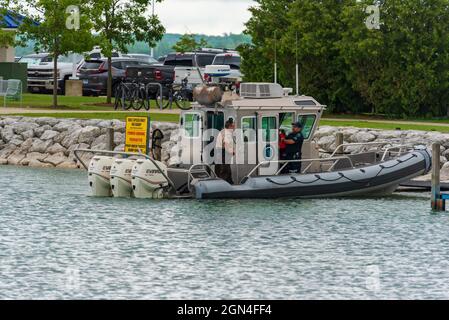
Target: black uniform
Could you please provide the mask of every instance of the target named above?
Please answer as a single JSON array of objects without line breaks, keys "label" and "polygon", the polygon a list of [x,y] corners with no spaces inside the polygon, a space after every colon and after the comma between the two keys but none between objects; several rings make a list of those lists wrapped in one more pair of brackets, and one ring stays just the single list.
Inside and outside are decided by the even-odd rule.
[{"label": "black uniform", "polygon": [[[288,144],[286,147],[286,160],[302,160],[302,148],[304,141],[304,137],[301,131],[297,133],[291,132],[286,138],[286,140],[292,140],[296,142],[293,144]],[[301,173],[301,162],[291,162],[283,169],[282,173],[288,174],[289,173]]]}]

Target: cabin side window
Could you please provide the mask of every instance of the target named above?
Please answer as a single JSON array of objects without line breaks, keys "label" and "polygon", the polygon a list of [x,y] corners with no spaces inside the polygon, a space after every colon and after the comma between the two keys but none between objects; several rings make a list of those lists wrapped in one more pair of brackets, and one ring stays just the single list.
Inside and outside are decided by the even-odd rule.
[{"label": "cabin side window", "polygon": [[303,131],[302,132],[305,140],[309,139],[315,123],[316,121],[316,115],[302,115],[298,116],[298,121],[302,123],[303,127]]},{"label": "cabin side window", "polygon": [[201,119],[199,114],[195,114],[191,113],[190,114],[186,114],[184,117],[184,124],[183,122],[184,128],[185,136],[189,138],[196,138],[200,137],[200,124]]},{"label": "cabin side window", "polygon": [[262,127],[263,135],[262,133],[263,142],[275,142],[278,140],[277,123],[277,117],[273,117],[269,116],[271,117],[263,117],[262,120]]},{"label": "cabin side window", "polygon": [[254,115],[250,117],[242,117],[242,130],[243,140],[245,143],[254,142],[257,140],[256,133],[256,127],[257,119]]}]

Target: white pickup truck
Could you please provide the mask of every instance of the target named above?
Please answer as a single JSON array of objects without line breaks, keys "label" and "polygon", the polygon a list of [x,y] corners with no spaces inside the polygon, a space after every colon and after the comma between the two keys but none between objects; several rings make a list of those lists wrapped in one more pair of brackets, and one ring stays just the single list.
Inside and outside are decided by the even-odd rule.
[{"label": "white pickup truck", "polygon": [[[18,62],[28,64],[27,70],[28,76],[28,91],[36,93],[53,90],[53,73],[54,67],[52,54],[44,53],[39,54],[33,54],[22,57]],[[73,72],[73,56],[63,56],[58,59],[57,69],[58,67],[58,90],[63,93],[65,89],[65,81],[71,77]],[[75,56],[75,61],[80,61],[83,56]]]}]

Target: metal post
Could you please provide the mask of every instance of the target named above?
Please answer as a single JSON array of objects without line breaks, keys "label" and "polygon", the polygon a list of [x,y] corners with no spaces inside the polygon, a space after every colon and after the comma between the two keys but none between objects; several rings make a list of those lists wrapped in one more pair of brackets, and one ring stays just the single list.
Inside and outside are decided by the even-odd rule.
[{"label": "metal post", "polygon": [[113,151],[115,147],[114,142],[114,129],[112,128],[107,128],[106,137],[106,150],[111,151]]},{"label": "metal post", "polygon": [[[152,15],[154,18],[155,14],[155,0],[152,0]],[[154,47],[152,47],[151,50],[150,54],[152,58],[153,57],[154,59]]]},{"label": "metal post", "polygon": [[343,147],[341,147],[344,143],[344,136],[342,132],[338,132],[336,135],[336,149],[337,147],[335,154],[343,154],[344,152]]},{"label": "metal post", "polygon": [[440,175],[440,144],[434,143],[432,146],[432,178],[431,201],[431,206],[434,211],[445,211],[445,201],[441,198]]}]

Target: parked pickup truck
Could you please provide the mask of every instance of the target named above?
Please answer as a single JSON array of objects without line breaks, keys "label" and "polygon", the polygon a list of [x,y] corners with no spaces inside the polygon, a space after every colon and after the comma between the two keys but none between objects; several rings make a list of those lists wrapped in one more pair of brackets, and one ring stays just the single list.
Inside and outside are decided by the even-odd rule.
[{"label": "parked pickup truck", "polygon": [[[28,83],[28,91],[35,93],[44,92],[53,90],[53,72],[54,68],[53,63],[53,57],[47,53],[43,53],[39,54],[33,54],[22,57],[18,62],[21,63],[27,63]],[[71,77],[73,72],[73,56],[63,56],[58,59],[57,69],[58,67],[58,91],[64,94],[65,86],[65,81]],[[76,61],[80,61],[80,56],[75,56]]]},{"label": "parked pickup truck", "polygon": [[[148,84],[150,83],[161,84],[163,88],[163,92],[166,93],[167,91],[167,86],[173,84],[174,80],[174,76],[175,72],[173,66],[155,65],[149,65],[147,66],[130,66],[126,68],[125,81],[130,82],[136,81],[141,83]],[[159,90],[159,86],[155,85],[156,86],[150,86],[150,95],[154,98]]]}]

